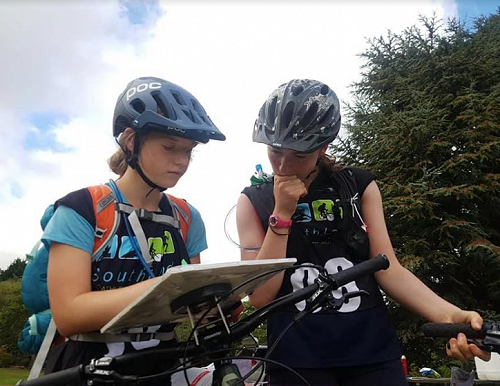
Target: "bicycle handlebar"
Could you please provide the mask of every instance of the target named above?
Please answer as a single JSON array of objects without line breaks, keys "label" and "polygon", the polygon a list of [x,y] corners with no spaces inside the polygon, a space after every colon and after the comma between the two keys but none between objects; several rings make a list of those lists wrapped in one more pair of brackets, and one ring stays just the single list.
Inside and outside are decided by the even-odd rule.
[{"label": "bicycle handlebar", "polygon": [[81,381],[82,377],[84,373],[84,365],[78,365],[78,366],[70,368],[51,374],[38,378],[25,381],[21,381],[16,384],[18,385],[40,386],[57,385],[63,385],[77,381]]},{"label": "bicycle handlebar", "polygon": [[[389,267],[389,260],[384,254],[376,257],[334,274],[329,274],[327,277],[320,275],[313,284],[277,299],[236,323],[230,326],[230,335],[223,329],[211,329],[198,337],[200,345],[190,344],[181,344],[174,348],[149,350],[131,353],[112,358],[105,357],[95,361],[88,365],[81,365],[44,376],[37,379],[25,381],[19,381],[16,386],[57,386],[81,382],[87,379],[96,379],[100,377],[104,377],[124,380],[126,378],[130,381],[138,377],[130,376],[123,376],[108,370],[103,370],[98,365],[118,365],[122,366],[133,362],[139,357],[146,360],[149,355],[155,358],[163,357],[178,358],[203,354],[206,347],[234,342],[248,335],[266,319],[271,312],[310,298],[317,292],[323,293],[330,292],[360,277]],[[320,297],[315,295],[315,299]]]},{"label": "bicycle handlebar", "polygon": [[[446,338],[448,339],[456,337],[460,333],[466,334],[469,343],[475,344],[480,348],[487,351],[500,353],[500,322],[493,322],[491,323],[483,323],[481,330],[479,331],[472,329],[471,324],[459,323],[427,323],[422,326],[422,330],[425,336],[437,338]],[[483,340],[480,342],[474,341],[473,339],[478,339]]]},{"label": "bicycle handlebar", "polygon": [[464,333],[468,338],[477,339],[481,339],[485,338],[486,334],[486,325],[484,325],[480,332],[473,329],[470,324],[460,323],[427,323],[422,326],[422,330],[425,336],[430,337],[454,338],[460,333]]}]

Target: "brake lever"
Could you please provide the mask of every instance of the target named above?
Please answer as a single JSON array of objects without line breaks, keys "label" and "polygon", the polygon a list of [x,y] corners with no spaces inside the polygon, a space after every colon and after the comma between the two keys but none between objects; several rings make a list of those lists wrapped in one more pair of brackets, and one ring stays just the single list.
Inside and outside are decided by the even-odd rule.
[{"label": "brake lever", "polygon": [[487,352],[491,352],[492,351],[494,347],[490,345],[486,345],[473,339],[467,339],[467,343],[469,344],[473,344],[477,346],[480,349]]},{"label": "brake lever", "polygon": [[488,352],[496,352],[500,353],[500,338],[487,335],[484,339],[480,342],[474,339],[467,339],[468,344],[473,344],[475,345],[482,350]]}]

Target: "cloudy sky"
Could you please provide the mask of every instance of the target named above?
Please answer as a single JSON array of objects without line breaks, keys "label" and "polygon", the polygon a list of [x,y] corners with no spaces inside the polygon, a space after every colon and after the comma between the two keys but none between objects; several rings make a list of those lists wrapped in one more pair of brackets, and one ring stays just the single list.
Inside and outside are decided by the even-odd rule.
[{"label": "cloudy sky", "polygon": [[[0,134],[0,215],[0,269],[5,269],[16,256],[24,256],[40,236],[39,218],[47,205],[70,191],[106,181],[114,176],[108,170],[106,161],[116,148],[111,133],[112,114],[116,98],[130,80],[140,76],[157,76],[179,84],[194,94],[202,103],[214,122],[227,137],[224,143],[213,142],[197,148],[189,171],[171,192],[185,198],[200,210],[207,228],[209,249],[201,255],[203,263],[239,260],[239,250],[225,238],[224,219],[259,163],[269,170],[264,146],[251,143],[251,131],[260,106],[274,88],[293,78],[312,78],[328,83],[345,103],[350,99],[349,84],[359,79],[361,61],[358,55],[368,47],[366,39],[385,35],[388,30],[399,32],[418,21],[418,16],[435,14],[444,20],[455,15],[470,20],[480,14],[494,12],[497,7],[494,1],[421,0],[417,1],[314,1],[236,2],[97,0],[78,1],[34,0],[1,0],[0,5]],[[235,237],[233,216],[229,216],[229,233]]]}]

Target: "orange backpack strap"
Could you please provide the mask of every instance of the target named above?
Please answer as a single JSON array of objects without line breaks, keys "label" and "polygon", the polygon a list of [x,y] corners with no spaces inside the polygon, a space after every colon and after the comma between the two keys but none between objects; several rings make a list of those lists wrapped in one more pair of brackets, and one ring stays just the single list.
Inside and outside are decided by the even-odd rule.
[{"label": "orange backpack strap", "polygon": [[167,193],[166,195],[170,202],[173,210],[174,218],[180,222],[181,228],[180,230],[185,244],[186,244],[189,227],[191,223],[191,212],[189,206],[185,200],[181,198],[178,198]]},{"label": "orange backpack strap", "polygon": [[116,198],[110,187],[106,185],[96,185],[87,188],[92,198],[93,205],[96,221],[94,245],[92,253],[92,260],[95,260],[108,244],[116,232],[117,228],[118,228],[120,216],[117,215],[115,205]]}]

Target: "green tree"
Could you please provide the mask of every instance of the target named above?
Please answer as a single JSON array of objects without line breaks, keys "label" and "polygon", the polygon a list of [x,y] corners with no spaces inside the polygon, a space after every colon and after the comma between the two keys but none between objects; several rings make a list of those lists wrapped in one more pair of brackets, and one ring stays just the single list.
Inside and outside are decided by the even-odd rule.
[{"label": "green tree", "polygon": [[[438,294],[462,308],[477,310],[490,319],[500,320],[500,19],[500,11],[493,15],[478,18],[471,30],[455,19],[443,26],[434,18],[421,18],[420,27],[414,26],[399,34],[389,32],[387,36],[370,40],[368,49],[361,55],[365,61],[361,80],[353,85],[354,102],[347,106],[347,134],[332,150],[343,162],[360,166],[376,173],[384,201],[384,208],[390,236],[399,260]],[[391,303],[391,309],[409,361],[417,364],[437,366],[445,362],[443,343],[424,338],[419,331],[422,322],[420,318]]]},{"label": "green tree", "polygon": [[16,258],[7,268],[6,270],[0,270],[0,281],[3,281],[11,279],[21,278],[24,271],[24,269],[27,263],[26,260],[20,258]]},{"label": "green tree", "polygon": [[17,347],[17,341],[20,333],[29,315],[22,304],[20,293],[21,284],[19,279],[12,279],[0,282],[0,367],[6,367],[14,365],[19,366],[28,366],[30,362],[31,357],[20,352]]},{"label": "green tree", "polygon": [[[267,321],[265,321],[255,329],[252,333],[253,336],[258,339],[259,345],[266,345],[267,343]],[[255,308],[251,305],[249,301],[245,301],[243,302],[244,306],[244,310],[241,314],[241,318],[243,319],[251,314],[255,311]]]}]

